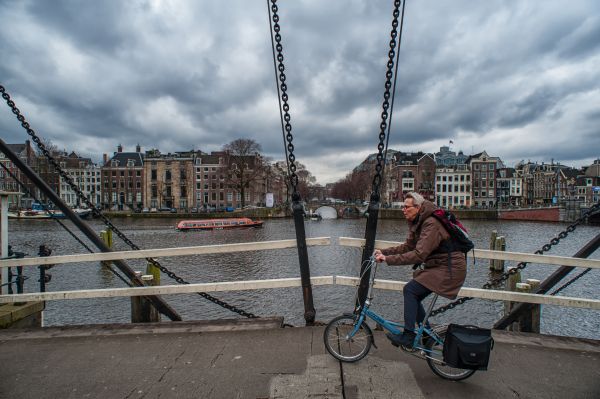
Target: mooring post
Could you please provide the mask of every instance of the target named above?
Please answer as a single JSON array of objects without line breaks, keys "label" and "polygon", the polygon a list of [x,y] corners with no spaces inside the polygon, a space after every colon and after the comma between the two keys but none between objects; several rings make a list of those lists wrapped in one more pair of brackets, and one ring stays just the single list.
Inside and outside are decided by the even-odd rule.
[{"label": "mooring post", "polygon": [[[131,319],[132,323],[137,323],[160,322],[160,314],[148,299],[142,296],[131,296]],[[136,271],[136,275],[144,282],[144,286],[154,286],[155,284],[153,275],[147,274],[142,275],[142,272]]]},{"label": "mooring post", "polygon": [[155,286],[159,286],[161,281],[161,277],[160,270],[155,264],[151,262],[147,262],[146,273],[147,275],[151,275],[153,276],[152,285]]},{"label": "mooring post", "polygon": [[[489,249],[491,250],[495,250],[496,241],[497,235],[497,231],[493,229],[490,235]],[[490,259],[489,262],[489,269],[491,270],[495,270],[495,264],[494,259]]]},{"label": "mooring post", "polygon": [[[506,241],[504,236],[498,236],[495,240],[494,246],[494,250],[497,251],[506,251]],[[492,266],[493,271],[501,273],[505,272],[504,271],[505,265],[505,261],[500,259],[496,259],[492,261],[493,263],[493,268]]]},{"label": "mooring post", "polygon": [[[521,284],[521,274],[518,270],[515,274],[510,274],[508,279],[506,281],[505,290],[514,292],[517,288],[517,284]],[[504,315],[509,315],[513,308],[518,303],[510,301],[504,301]],[[506,328],[510,331],[518,331],[518,322],[514,322]],[[509,271],[513,269],[515,268],[510,268]]]},{"label": "mooring post", "polygon": [[[101,240],[105,243],[108,248],[108,249],[112,250],[113,242],[112,232],[111,228],[106,230],[101,230],[100,235]],[[111,261],[101,261],[101,265],[105,267],[110,267],[111,263]]]},{"label": "mooring post", "polygon": [[[520,331],[525,332],[540,333],[541,313],[541,305],[537,304],[533,304],[533,306],[527,311],[523,313],[519,319]],[[529,288],[528,292],[536,292],[540,285],[540,280],[534,279],[527,279],[526,284]]]}]

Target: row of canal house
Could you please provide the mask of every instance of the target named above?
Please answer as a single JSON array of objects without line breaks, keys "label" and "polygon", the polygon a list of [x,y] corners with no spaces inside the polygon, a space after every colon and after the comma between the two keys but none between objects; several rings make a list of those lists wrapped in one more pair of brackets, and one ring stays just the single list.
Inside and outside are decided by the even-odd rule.
[{"label": "row of canal house", "polygon": [[244,190],[244,201],[241,192],[231,180],[231,169],[237,166],[229,164],[227,154],[219,151],[208,154],[201,151],[176,152],[164,154],[155,149],[142,153],[138,145],[135,152],[124,152],[121,144],[111,158],[104,154],[102,173],[102,200],[100,205],[105,209],[118,210],[135,209],[176,209],[186,211],[193,208],[204,209],[239,208],[243,203],[247,205],[266,204],[267,193],[273,194],[274,205],[285,201],[285,183],[281,174],[273,173],[267,169],[261,169],[258,177],[252,168],[258,163],[259,154],[248,156],[243,159],[247,171],[252,180]]},{"label": "row of canal house", "polygon": [[[181,210],[231,207],[236,208],[242,204],[241,194],[227,178],[230,169],[225,152],[213,152],[209,154],[199,151],[180,152],[164,154],[157,150],[142,152],[139,144],[134,151],[126,152],[120,144],[111,157],[104,153],[101,166],[96,164],[89,158],[81,157],[74,152],[68,153],[52,149],[52,156],[79,189],[94,205],[103,209],[118,210],[140,210],[144,208],[174,208]],[[26,164],[32,168],[61,198],[69,206],[75,207],[83,205],[76,193],[45,157],[38,157],[28,141],[23,144],[9,144],[9,148]],[[266,170],[261,169],[260,176],[255,176],[244,192],[244,204],[253,205],[265,204],[267,192],[272,193],[275,204],[285,201],[287,196],[283,173],[274,165],[268,165]],[[9,199],[9,207],[29,208],[36,197],[45,202],[45,197],[4,154],[0,153],[0,162],[25,185],[31,196],[2,168],[0,168],[0,191],[16,192]],[[245,159],[245,164],[251,172],[258,154]]]},{"label": "row of canal house", "polygon": [[545,163],[519,162],[514,168],[506,167],[499,157],[491,156],[485,151],[472,155],[451,151],[449,147],[444,146],[435,154],[419,152],[411,153],[389,150],[389,158],[386,164],[386,181],[383,199],[389,203],[402,202],[407,192],[416,191],[439,206],[449,208],[471,207],[482,208],[520,206],[545,206],[554,205],[564,200],[576,200],[586,207],[600,200],[600,160],[596,160],[592,165],[578,170],[558,163]]},{"label": "row of canal house", "polygon": [[[416,190],[440,206],[449,208],[470,207],[547,206],[566,200],[576,201],[586,207],[600,200],[600,159],[581,169],[575,169],[556,163],[519,162],[514,168],[505,167],[499,158],[488,155],[486,151],[472,155],[452,151],[445,145],[435,154],[419,152],[407,153],[389,150],[385,171],[385,182],[382,193],[383,201],[391,204],[403,201],[405,194]],[[133,152],[127,152],[119,145],[112,157],[104,155],[102,165],[97,165],[89,158],[80,157],[74,152],[68,153],[54,150],[51,154],[81,191],[97,206],[107,209],[175,208],[179,209],[202,208],[239,207],[242,202],[240,190],[236,190],[227,178],[230,167],[224,152],[204,153],[200,151],[179,152],[164,154],[155,149],[142,153],[139,144]],[[70,206],[81,206],[77,195],[43,155],[38,157],[27,140],[24,144],[8,144],[9,148],[26,164],[36,171],[49,186]],[[264,169],[261,176],[253,180],[244,192],[245,204],[265,204],[267,193],[272,193],[276,204],[285,201],[289,193],[285,190],[285,164],[276,163]],[[40,200],[45,198],[39,191],[6,156],[0,152],[0,162],[26,186],[27,190]],[[0,191],[25,192],[2,167],[0,173]],[[33,195],[9,195],[9,206],[26,208],[31,206]],[[370,173],[376,158],[372,155],[356,168]],[[253,156],[246,161],[251,169],[254,164]],[[325,189],[319,196],[324,198],[328,195]]]}]

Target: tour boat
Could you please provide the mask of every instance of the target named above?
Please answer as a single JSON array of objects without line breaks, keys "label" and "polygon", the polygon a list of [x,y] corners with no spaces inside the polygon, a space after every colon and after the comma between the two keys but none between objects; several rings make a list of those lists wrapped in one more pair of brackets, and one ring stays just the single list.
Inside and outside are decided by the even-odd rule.
[{"label": "tour boat", "polygon": [[213,219],[191,220],[184,220],[179,222],[176,228],[181,231],[192,230],[207,230],[228,229],[235,228],[256,227],[254,228],[262,227],[264,221],[253,220],[249,218],[224,218],[222,219]]}]

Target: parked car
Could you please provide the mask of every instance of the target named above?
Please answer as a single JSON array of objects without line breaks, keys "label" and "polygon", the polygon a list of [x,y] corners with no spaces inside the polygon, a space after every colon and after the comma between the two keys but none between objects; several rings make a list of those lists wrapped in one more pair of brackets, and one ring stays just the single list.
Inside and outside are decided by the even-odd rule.
[{"label": "parked car", "polygon": [[191,208],[190,212],[192,213],[196,213],[198,212],[198,208],[192,207],[194,208]]},{"label": "parked car", "polygon": [[175,208],[171,208],[170,211],[172,213],[177,213],[177,209]]},{"label": "parked car", "polygon": [[142,213],[148,213],[150,212],[149,208],[146,208],[146,207],[142,209]]},{"label": "parked car", "polygon": [[173,208],[165,207],[161,207],[157,210],[160,212],[171,212],[171,209]]},{"label": "parked car", "polygon": [[233,212],[235,210],[234,207],[229,206],[224,209],[228,212]]},{"label": "parked car", "polygon": [[153,207],[151,209],[150,207],[150,212],[153,213],[157,212],[158,211],[157,208]]}]

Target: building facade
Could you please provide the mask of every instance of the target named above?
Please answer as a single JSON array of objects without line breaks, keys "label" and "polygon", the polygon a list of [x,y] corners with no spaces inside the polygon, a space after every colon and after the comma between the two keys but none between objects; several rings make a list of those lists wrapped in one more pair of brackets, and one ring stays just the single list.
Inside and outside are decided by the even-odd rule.
[{"label": "building facade", "polygon": [[[84,195],[95,206],[101,205],[101,171],[100,167],[92,162],[90,158],[85,158],[79,157],[74,151],[73,153],[59,159],[61,168],[70,177],[72,181]],[[60,197],[69,207],[80,207],[84,204],[71,187],[62,176],[59,176]]]},{"label": "building facade", "polygon": [[452,165],[454,166],[438,167],[436,170],[436,176],[435,193],[436,203],[439,207],[448,208],[470,207],[472,203],[471,180],[471,173],[466,164]]},{"label": "building facade", "polygon": [[146,152],[144,162],[144,192],[143,199],[144,207],[152,209],[168,208],[169,209],[175,208],[185,212],[194,206],[194,190],[195,180],[194,171],[196,156],[195,152],[182,152],[162,154],[157,150],[151,150]]},{"label": "building facade", "polygon": [[123,148],[120,144],[117,150],[110,159],[104,153],[101,180],[102,190],[102,208],[113,210],[136,210],[143,207],[144,161],[139,144],[136,148],[136,152],[123,152]]},{"label": "building facade", "polygon": [[496,170],[505,167],[498,157],[491,157],[484,151],[468,157],[467,163],[471,171],[472,191],[472,204],[476,207],[495,207],[497,203],[496,188],[497,188],[496,179]]},{"label": "building facade", "polygon": [[[15,195],[8,195],[8,200],[9,208],[30,208],[33,201],[33,196],[39,197],[39,191],[10,159],[0,151],[0,162],[5,167],[0,167],[0,191],[15,192]],[[20,160],[31,168],[35,169],[37,158],[35,152],[31,146],[30,141],[28,140],[21,144],[7,144],[10,150],[16,154]],[[21,187],[18,182],[11,177],[11,173],[15,177],[26,186],[26,190]],[[22,195],[16,194],[17,193],[22,193]],[[25,191],[29,191],[30,195]]]}]

